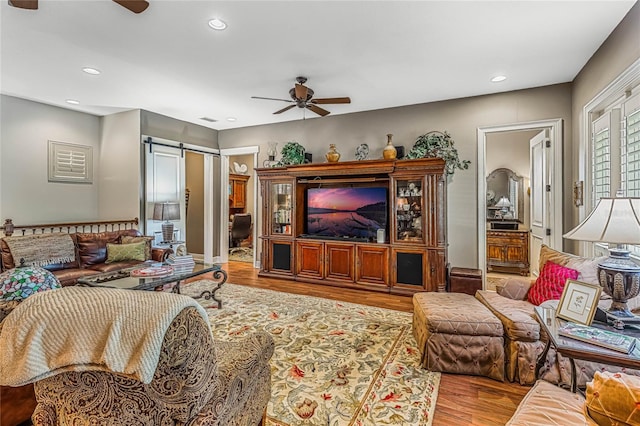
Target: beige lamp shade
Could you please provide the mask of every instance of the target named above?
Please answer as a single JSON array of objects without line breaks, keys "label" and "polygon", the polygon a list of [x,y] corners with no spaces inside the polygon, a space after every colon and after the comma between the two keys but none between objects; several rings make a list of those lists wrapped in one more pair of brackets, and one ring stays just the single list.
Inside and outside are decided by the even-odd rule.
[{"label": "beige lamp shade", "polygon": [[163,221],[180,220],[180,203],[168,203],[155,203],[154,206],[153,220],[159,221]]},{"label": "beige lamp shade", "polygon": [[595,208],[587,217],[583,222],[570,231],[564,234],[564,238],[576,240],[595,242],[602,242],[622,244],[636,244],[640,243],[640,198],[601,198]]}]

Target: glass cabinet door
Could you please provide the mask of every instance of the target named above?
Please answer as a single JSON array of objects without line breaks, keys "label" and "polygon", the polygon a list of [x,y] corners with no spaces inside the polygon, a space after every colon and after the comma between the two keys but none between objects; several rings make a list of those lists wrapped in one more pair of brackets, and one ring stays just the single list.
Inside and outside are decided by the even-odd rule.
[{"label": "glass cabinet door", "polygon": [[415,178],[397,179],[394,186],[396,226],[395,233],[395,241],[400,242],[410,242],[423,243],[424,239],[423,226],[424,226],[423,215],[424,204],[423,201],[423,178]]},{"label": "glass cabinet door", "polygon": [[275,182],[270,184],[269,196],[270,200],[269,205],[270,205],[271,223],[271,235],[292,235],[292,205],[293,201],[292,196],[292,183],[277,183]]}]

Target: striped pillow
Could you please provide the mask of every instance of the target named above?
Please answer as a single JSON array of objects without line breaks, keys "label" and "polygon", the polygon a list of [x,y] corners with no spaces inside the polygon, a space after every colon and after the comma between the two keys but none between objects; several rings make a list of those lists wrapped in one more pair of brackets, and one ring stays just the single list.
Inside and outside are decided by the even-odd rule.
[{"label": "striped pillow", "polygon": [[577,270],[565,267],[548,260],[544,265],[540,274],[529,290],[527,297],[528,301],[535,305],[539,305],[544,301],[553,299],[560,300],[567,279],[577,279],[579,274]]}]

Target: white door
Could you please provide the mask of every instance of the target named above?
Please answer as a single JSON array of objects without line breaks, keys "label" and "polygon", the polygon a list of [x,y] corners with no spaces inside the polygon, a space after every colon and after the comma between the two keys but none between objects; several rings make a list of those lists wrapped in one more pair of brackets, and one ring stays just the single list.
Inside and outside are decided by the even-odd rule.
[{"label": "white door", "polygon": [[543,130],[530,140],[530,173],[531,179],[530,186],[531,190],[530,203],[530,216],[531,220],[530,239],[530,269],[532,274],[536,276],[539,274],[538,262],[541,244],[550,245],[552,229],[552,222],[550,219],[550,213],[554,211],[553,206],[553,198],[550,190],[551,186],[550,165],[548,159],[548,154],[547,143],[549,140],[547,130]]},{"label": "white door", "polygon": [[157,145],[152,145],[152,152],[145,148],[146,174],[146,234],[152,236],[156,236],[156,244],[162,241],[161,222],[153,220],[154,202],[180,202],[180,221],[174,221],[174,239],[179,240],[184,240],[185,234],[185,161],[179,149]]}]

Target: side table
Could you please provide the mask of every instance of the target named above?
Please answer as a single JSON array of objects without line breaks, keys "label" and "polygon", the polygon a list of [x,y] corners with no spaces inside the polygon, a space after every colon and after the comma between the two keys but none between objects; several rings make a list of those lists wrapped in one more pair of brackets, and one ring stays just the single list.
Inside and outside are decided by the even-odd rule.
[{"label": "side table", "polygon": [[[575,359],[588,361],[634,369],[640,369],[640,345],[637,344],[631,353],[627,354],[559,335],[557,330],[568,321],[556,317],[556,309],[537,306],[534,309],[538,321],[549,338],[536,366],[536,376],[544,363],[549,349],[553,345],[556,351],[569,359],[571,368],[571,391],[575,393],[577,389],[577,383]],[[591,326],[622,334],[629,335],[636,338],[640,338],[640,330],[633,328],[628,328],[624,330],[618,330],[604,323],[593,322]]]}]

